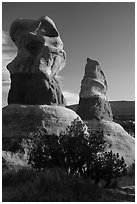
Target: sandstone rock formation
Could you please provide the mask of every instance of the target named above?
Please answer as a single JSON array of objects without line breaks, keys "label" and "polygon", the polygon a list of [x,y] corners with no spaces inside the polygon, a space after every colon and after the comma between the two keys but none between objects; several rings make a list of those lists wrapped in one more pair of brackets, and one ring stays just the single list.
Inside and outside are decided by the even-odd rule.
[{"label": "sandstone rock formation", "polygon": [[69,124],[75,119],[80,117],[91,125],[94,130],[100,128],[102,129],[107,144],[106,149],[111,150],[115,153],[118,153],[126,159],[126,163],[130,166],[134,161],[135,156],[134,153],[134,138],[127,134],[121,126],[111,121],[113,120],[110,106],[106,96],[107,84],[105,76],[98,62],[95,61],[88,58],[85,70],[85,74],[81,84],[80,99],[77,111],[78,115],[73,111],[59,105],[65,105],[65,100],[56,77],[59,71],[64,67],[66,56],[61,39],[55,25],[52,20],[47,17],[43,17],[38,20],[17,20],[11,25],[10,34],[17,47],[18,51],[17,56],[7,67],[10,73],[11,81],[11,88],[9,92],[8,101],[9,105],[3,108],[3,117],[2,115],[3,123],[3,150],[6,150],[6,146],[10,140],[14,139],[16,140],[20,140],[27,137],[31,134],[36,133],[39,129],[43,128],[47,131],[47,135],[58,134],[63,130],[64,131]]},{"label": "sandstone rock formation", "polygon": [[135,161],[135,139],[126,132],[121,125],[112,121],[103,120],[97,121],[99,120],[91,120],[86,122],[88,126],[89,126],[91,131],[95,131],[101,129],[99,130],[103,131],[104,139],[106,142],[105,152],[106,151],[113,151],[114,154],[119,153],[120,157],[124,157],[126,163],[130,171],[130,168]]},{"label": "sandstone rock formation", "polygon": [[66,58],[66,54],[63,48],[63,42],[62,42],[58,31],[54,23],[48,16],[39,18],[38,20],[27,20],[19,19],[14,21],[11,26],[10,31],[10,35],[13,41],[17,47],[17,56],[12,62],[7,65],[7,69],[9,70],[10,74],[11,82],[11,86],[8,97],[8,104],[38,104],[47,104],[66,105],[65,100],[57,80],[56,76],[60,70],[64,67]]},{"label": "sandstone rock formation", "polygon": [[98,120],[104,119],[112,121],[112,115],[111,108],[106,96],[107,87],[107,83],[106,78],[98,62],[87,58],[87,64],[86,64],[84,77],[81,83],[81,88],[79,98],[80,96],[79,103],[77,109],[77,113],[79,114],[82,119],[100,119]]},{"label": "sandstone rock formation", "polygon": [[79,120],[81,120],[79,116],[73,111],[64,107],[59,106],[39,105],[25,105],[15,104],[11,104],[3,108],[3,115],[2,119],[3,129],[3,150],[6,150],[7,146],[8,143],[8,147],[11,141],[15,139],[17,142],[17,140],[21,141],[21,139],[26,138],[31,134],[36,133],[39,129],[43,128],[47,131],[47,135],[57,134],[58,136],[61,131],[65,131],[66,127],[70,125],[70,124],[74,119],[79,118]]},{"label": "sandstone rock formation", "polygon": [[36,133],[38,129],[45,128],[48,135],[59,134],[61,130],[65,131],[66,127],[76,118],[80,118],[75,112],[68,109],[64,107],[66,103],[63,95],[61,91],[59,82],[58,82],[56,77],[59,71],[64,67],[66,58],[66,54],[63,48],[63,44],[60,37],[59,33],[54,23],[48,16],[39,18],[38,20],[25,20],[21,19],[15,20],[11,26],[10,35],[17,47],[17,56],[7,67],[10,73],[11,81],[11,86],[8,97],[8,103],[9,105],[3,108],[3,149],[11,139],[20,140],[27,137],[31,134]]},{"label": "sandstone rock formation", "polygon": [[122,157],[123,156],[128,167],[128,169],[130,169],[135,160],[135,139],[128,134],[122,127],[122,126],[117,123],[113,122],[113,118],[110,105],[108,101],[106,96],[107,88],[107,83],[106,78],[98,62],[90,59],[88,57],[87,62],[87,64],[86,64],[84,77],[81,83],[80,100],[77,108],[77,112],[82,119],[87,123],[91,130],[91,132],[96,130],[100,130],[103,132],[103,136],[106,142],[106,146],[105,151],[109,151],[112,150],[114,154],[115,153],[119,153],[120,157]]}]

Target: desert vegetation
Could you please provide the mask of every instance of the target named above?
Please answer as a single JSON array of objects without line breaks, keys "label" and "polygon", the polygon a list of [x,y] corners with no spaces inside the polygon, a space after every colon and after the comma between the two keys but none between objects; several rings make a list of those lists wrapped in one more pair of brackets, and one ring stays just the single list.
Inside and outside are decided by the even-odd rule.
[{"label": "desert vegetation", "polygon": [[[100,180],[104,182],[104,187],[114,187],[114,182],[110,181],[125,174],[127,170],[124,158],[120,158],[119,154],[114,154],[112,151],[108,152],[104,151],[105,146],[105,142],[102,131],[99,128],[96,132],[91,132],[84,123],[76,119],[72,123],[67,129],[66,132],[62,132],[59,136],[55,135],[47,135],[44,129],[40,130],[35,134],[27,139],[23,140],[19,154],[26,152],[27,153],[26,160],[26,166],[11,166],[8,168],[7,162],[3,157],[3,189],[14,188],[14,192],[9,201],[99,201],[101,198]],[[12,143],[15,151],[16,143]],[[17,144],[17,152],[19,147]],[[7,199],[5,196],[4,200]]]},{"label": "desert vegetation", "polygon": [[55,135],[48,136],[44,130],[41,130],[23,143],[24,147],[28,152],[28,162],[32,167],[36,169],[55,168],[62,168],[67,174],[76,175],[76,174],[85,178],[89,178],[94,179],[96,184],[103,178],[106,182],[106,186],[110,185],[112,179],[120,176],[126,173],[126,165],[123,157],[120,158],[119,154],[114,154],[111,150],[110,152],[104,151],[105,147],[105,142],[102,131],[98,129],[97,131],[93,132],[87,129],[87,126],[79,120],[77,119],[72,122],[72,124],[67,129],[65,133],[63,131],[59,136]]}]

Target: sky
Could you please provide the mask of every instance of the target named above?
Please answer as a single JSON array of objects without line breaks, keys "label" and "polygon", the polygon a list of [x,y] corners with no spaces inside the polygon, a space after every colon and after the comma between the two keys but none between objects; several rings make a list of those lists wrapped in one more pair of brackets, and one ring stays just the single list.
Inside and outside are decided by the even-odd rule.
[{"label": "sky", "polygon": [[88,57],[99,62],[106,77],[108,84],[107,96],[110,101],[127,100],[135,100],[135,6],[134,2],[74,2],[3,2],[2,5],[2,54],[2,104],[3,106],[7,105],[7,97],[10,84],[10,79],[9,74],[6,68],[6,65],[13,60],[16,55],[16,48],[13,42],[10,40],[9,33],[10,26],[13,21],[18,18],[33,19],[37,19],[43,16],[49,16],[54,21],[62,39],[67,56],[66,64],[63,70],[59,73],[62,90],[68,105],[79,103],[79,95],[81,83],[84,73],[87,57]]}]

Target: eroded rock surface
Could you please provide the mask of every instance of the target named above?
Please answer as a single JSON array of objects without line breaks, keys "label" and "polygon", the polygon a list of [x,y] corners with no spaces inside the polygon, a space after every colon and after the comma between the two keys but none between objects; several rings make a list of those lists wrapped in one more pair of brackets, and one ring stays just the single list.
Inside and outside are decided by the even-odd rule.
[{"label": "eroded rock surface", "polygon": [[30,134],[37,133],[39,129],[44,128],[47,133],[47,135],[53,135],[51,134],[59,135],[61,131],[65,131],[65,130],[71,123],[74,119],[79,118],[79,120],[81,120],[79,116],[73,111],[64,107],[47,105],[28,105],[12,104],[3,108],[2,124],[3,126],[3,150],[6,150],[7,146],[10,146],[10,142],[15,139],[17,141],[28,137]]},{"label": "eroded rock surface", "polygon": [[126,132],[121,125],[112,121],[102,120],[98,121],[93,119],[94,120],[89,120],[85,121],[86,123],[89,127],[91,131],[101,130],[103,133],[106,144],[105,151],[110,151],[112,150],[116,155],[118,152],[120,157],[124,157],[126,163],[129,170],[135,161],[135,139]]},{"label": "eroded rock surface", "polygon": [[77,108],[77,112],[83,120],[84,119],[97,119],[101,120],[102,119],[109,120],[111,121],[113,117],[110,105],[106,96],[107,88],[107,83],[106,78],[98,62],[87,58],[87,64],[86,64],[84,77],[81,83],[81,88],[79,96],[79,103]]},{"label": "eroded rock surface", "polygon": [[58,73],[65,65],[66,58],[66,54],[63,48],[63,42],[62,42],[58,31],[54,23],[48,16],[39,18],[38,20],[29,20],[19,19],[15,20],[11,26],[10,30],[10,34],[11,38],[17,47],[17,56],[12,62],[7,65],[7,69],[9,70],[11,79],[11,88],[9,92],[8,99],[8,104],[12,104],[16,103],[21,104],[49,104],[66,105],[65,100],[58,83],[56,77]]}]

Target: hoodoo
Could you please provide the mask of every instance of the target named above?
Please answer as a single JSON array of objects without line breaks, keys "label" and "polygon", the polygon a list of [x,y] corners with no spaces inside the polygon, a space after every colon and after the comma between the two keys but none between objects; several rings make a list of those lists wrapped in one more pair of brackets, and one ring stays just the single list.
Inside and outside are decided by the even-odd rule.
[{"label": "hoodoo", "polygon": [[37,20],[33,20],[19,19],[14,21],[11,26],[10,31],[10,35],[13,41],[17,47],[17,56],[12,62],[7,65],[7,69],[9,70],[10,74],[11,81],[11,85],[8,97],[8,106],[3,108],[3,148],[4,150],[11,140],[20,140],[29,136],[38,131],[39,129],[44,128],[48,135],[56,134],[57,136],[60,132],[65,130],[67,126],[69,126],[74,119],[78,118],[81,120],[79,116],[73,111],[64,107],[67,104],[61,90],[60,85],[57,79],[58,72],[65,66],[66,57],[66,53],[63,49],[63,43],[61,39],[58,31],[54,23],[48,16],[42,17]]},{"label": "hoodoo", "polygon": [[30,104],[28,105],[36,104],[34,105],[45,104],[49,105],[53,104],[60,105],[65,105],[66,103],[58,82],[56,76],[61,69],[65,66],[66,57],[66,53],[63,49],[63,43],[61,39],[58,31],[54,23],[48,16],[39,18],[38,20],[30,20],[18,19],[13,22],[10,29],[10,34],[11,38],[17,47],[17,56],[12,62],[7,65],[7,69],[9,70],[10,74],[11,82],[11,86],[8,97],[8,104]]},{"label": "hoodoo", "polygon": [[106,79],[105,75],[102,70],[100,65],[97,61],[87,58],[87,63],[85,69],[85,73],[83,79],[81,83],[81,88],[79,96],[80,98],[79,103],[77,108],[77,112],[82,119],[87,123],[91,131],[100,130],[102,131],[105,142],[105,151],[113,151],[113,153],[119,153],[120,157],[124,157],[126,163],[128,167],[131,167],[134,162],[135,158],[135,139],[128,134],[122,127],[122,126],[117,123],[113,122],[113,117],[110,105],[106,95],[108,85]]},{"label": "hoodoo", "polygon": [[107,83],[106,78],[101,68],[100,64],[96,61],[89,58],[87,58],[87,63],[85,69],[85,73],[83,79],[81,83],[81,88],[79,96],[79,102],[77,110],[77,112],[81,117],[81,118],[85,120],[98,119],[100,120],[103,119],[107,120],[112,121],[113,118],[111,108],[106,95],[107,89]]}]

